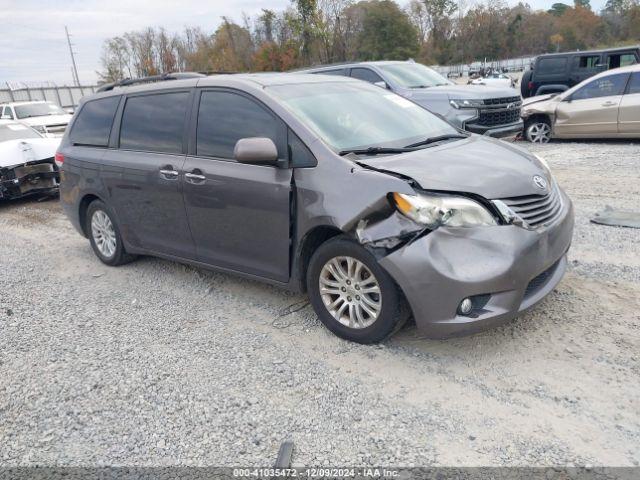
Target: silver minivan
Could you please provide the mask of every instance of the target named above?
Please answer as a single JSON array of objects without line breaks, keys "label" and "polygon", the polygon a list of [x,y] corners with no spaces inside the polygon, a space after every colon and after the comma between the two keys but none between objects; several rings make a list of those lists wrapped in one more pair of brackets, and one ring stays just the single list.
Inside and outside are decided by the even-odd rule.
[{"label": "silver minivan", "polygon": [[261,74],[202,76],[193,74],[147,83],[129,81],[83,99],[55,157],[61,171],[61,201],[69,218],[81,234],[88,238],[97,257],[107,265],[122,265],[138,255],[150,255],[259,279],[293,290],[306,291],[320,320],[335,334],[355,342],[368,343],[384,340],[411,317],[425,334],[436,337],[467,333],[504,322],[543,299],[563,277],[573,228],[573,204],[554,179],[545,161],[510,143],[460,131],[414,103],[387,90],[352,79],[300,74]]}]

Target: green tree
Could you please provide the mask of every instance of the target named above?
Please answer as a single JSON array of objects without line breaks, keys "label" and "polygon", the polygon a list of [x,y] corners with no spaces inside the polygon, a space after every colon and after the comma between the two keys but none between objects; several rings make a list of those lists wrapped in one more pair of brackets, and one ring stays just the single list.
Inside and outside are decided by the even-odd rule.
[{"label": "green tree", "polygon": [[549,13],[557,17],[561,16],[565,13],[567,9],[572,8],[568,5],[563,3],[554,3],[548,11],[548,13]]},{"label": "green tree", "polygon": [[418,39],[418,33],[406,13],[402,11],[396,3],[390,0],[376,0],[368,2],[361,2],[357,5],[363,8],[364,16],[362,20],[362,29],[357,37],[358,51],[358,57],[363,60],[406,59],[417,55],[420,47]]}]

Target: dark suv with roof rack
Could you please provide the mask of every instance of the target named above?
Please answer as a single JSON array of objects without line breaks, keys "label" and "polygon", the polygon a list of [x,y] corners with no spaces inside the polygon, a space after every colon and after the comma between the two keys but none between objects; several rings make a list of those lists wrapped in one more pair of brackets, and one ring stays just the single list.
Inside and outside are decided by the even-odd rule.
[{"label": "dark suv with roof rack", "polygon": [[496,137],[514,137],[522,131],[523,125],[520,115],[522,101],[517,90],[510,88],[501,88],[478,85],[459,85],[447,79],[429,67],[412,61],[374,61],[324,66],[301,70],[298,73],[348,76],[369,82],[391,91],[439,115],[458,128],[474,133]]},{"label": "dark suv with roof rack", "polygon": [[524,98],[540,95],[563,92],[583,81],[603,71],[635,64],[640,62],[640,48],[636,47],[619,48],[602,50],[567,52],[541,55],[535,58],[529,70],[525,71],[521,80],[521,93]]}]

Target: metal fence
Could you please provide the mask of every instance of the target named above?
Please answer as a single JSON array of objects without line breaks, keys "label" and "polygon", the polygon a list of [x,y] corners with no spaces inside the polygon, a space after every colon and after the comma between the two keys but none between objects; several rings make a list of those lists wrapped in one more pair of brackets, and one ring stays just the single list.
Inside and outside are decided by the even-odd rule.
[{"label": "metal fence", "polygon": [[523,71],[529,68],[531,64],[536,57],[534,56],[509,59],[497,60],[490,60],[488,59],[483,62],[478,61],[469,64],[465,64],[442,66],[434,66],[433,68],[443,75],[446,75],[450,73],[456,73],[463,76],[467,76],[471,70],[472,71],[477,70],[483,67],[492,67],[498,69],[504,69],[509,72]]},{"label": "metal fence", "polygon": [[11,83],[7,82],[0,90],[0,103],[23,101],[29,101],[44,100],[53,102],[64,108],[75,108],[82,97],[95,92],[98,87],[94,85],[84,86],[58,86],[50,84],[36,85],[31,85],[19,83]]}]

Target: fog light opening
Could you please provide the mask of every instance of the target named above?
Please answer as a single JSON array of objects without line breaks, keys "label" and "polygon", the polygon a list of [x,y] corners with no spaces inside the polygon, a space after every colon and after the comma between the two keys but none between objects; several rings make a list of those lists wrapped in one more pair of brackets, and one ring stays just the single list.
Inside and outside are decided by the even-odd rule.
[{"label": "fog light opening", "polygon": [[464,298],[460,303],[458,309],[459,314],[464,315],[468,315],[473,309],[473,303],[471,299],[469,298]]}]

